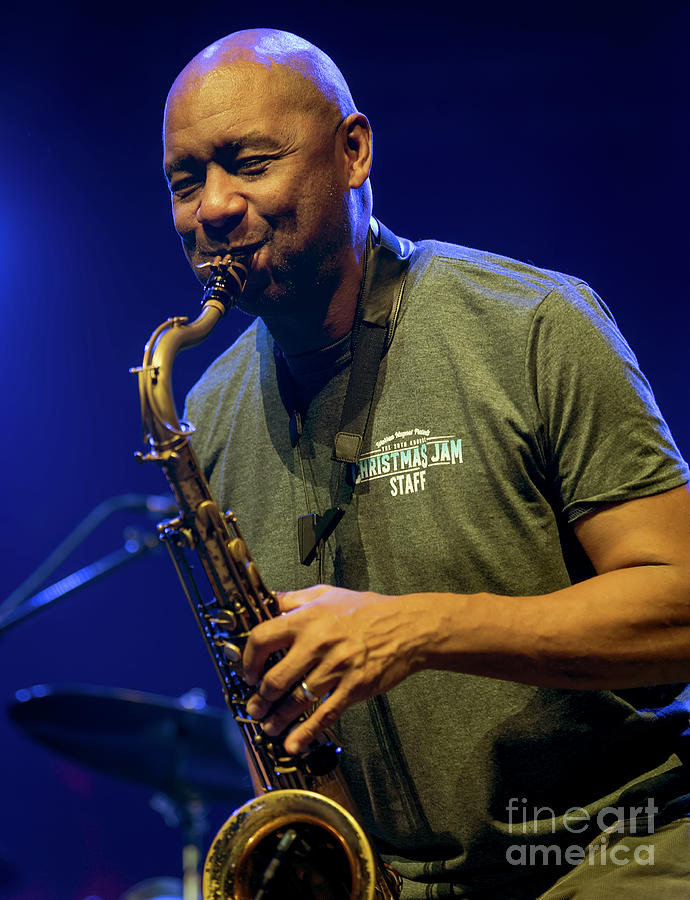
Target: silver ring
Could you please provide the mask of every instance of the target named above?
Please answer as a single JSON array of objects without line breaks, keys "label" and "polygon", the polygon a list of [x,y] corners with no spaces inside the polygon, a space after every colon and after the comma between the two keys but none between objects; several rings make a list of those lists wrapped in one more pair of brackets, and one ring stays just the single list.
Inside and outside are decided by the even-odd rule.
[{"label": "silver ring", "polygon": [[301,693],[301,697],[303,701],[310,703],[314,703],[319,699],[309,688],[305,680],[303,680],[298,687],[298,691]]}]

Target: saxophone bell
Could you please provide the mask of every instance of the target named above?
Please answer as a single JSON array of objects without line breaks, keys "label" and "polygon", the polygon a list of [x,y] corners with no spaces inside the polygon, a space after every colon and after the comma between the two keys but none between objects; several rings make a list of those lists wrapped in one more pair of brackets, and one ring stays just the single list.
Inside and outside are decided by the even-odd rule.
[{"label": "saxophone bell", "polygon": [[203,900],[323,900],[372,900],[394,896],[377,891],[376,859],[367,836],[359,822],[340,804],[321,794],[308,790],[281,789],[259,796],[245,804],[228,819],[216,836],[207,855],[203,876]]}]

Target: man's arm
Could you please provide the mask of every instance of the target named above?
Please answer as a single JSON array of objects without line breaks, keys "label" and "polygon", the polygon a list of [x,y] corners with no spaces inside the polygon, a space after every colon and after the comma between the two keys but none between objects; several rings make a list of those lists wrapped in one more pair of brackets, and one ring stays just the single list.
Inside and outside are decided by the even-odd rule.
[{"label": "man's arm", "polygon": [[305,678],[311,691],[321,697],[330,694],[307,721],[292,733],[285,746],[294,753],[337,720],[350,705],[389,690],[415,671],[429,668],[456,671],[557,688],[621,688],[687,680],[690,676],[690,491],[682,487],[656,495],[611,506],[583,518],[573,527],[598,574],[590,579],[543,596],[509,597],[483,593],[470,595],[426,593],[392,596],[321,586],[282,595],[281,606],[288,614],[255,627],[245,650],[245,672],[256,683],[268,655],[281,647],[290,651],[265,675],[248,709],[253,716],[263,718],[266,731],[277,734],[306,707],[287,692]]}]

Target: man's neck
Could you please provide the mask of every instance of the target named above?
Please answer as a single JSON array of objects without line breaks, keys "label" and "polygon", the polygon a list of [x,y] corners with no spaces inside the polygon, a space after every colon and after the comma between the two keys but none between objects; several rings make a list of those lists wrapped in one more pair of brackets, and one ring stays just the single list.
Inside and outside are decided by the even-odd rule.
[{"label": "man's neck", "polygon": [[288,356],[303,354],[329,346],[345,336],[352,329],[364,271],[364,248],[359,254],[353,253],[351,263],[347,266],[339,283],[323,313],[310,317],[306,308],[304,316],[265,316],[264,321],[279,348]]}]

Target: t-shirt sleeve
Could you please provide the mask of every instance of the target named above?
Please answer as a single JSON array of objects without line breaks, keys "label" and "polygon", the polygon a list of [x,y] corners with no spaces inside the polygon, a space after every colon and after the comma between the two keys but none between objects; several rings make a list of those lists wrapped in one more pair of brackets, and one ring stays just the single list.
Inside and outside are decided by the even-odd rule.
[{"label": "t-shirt sleeve", "polygon": [[605,304],[586,284],[566,284],[552,292],[541,302],[534,316],[527,347],[527,376],[536,402],[539,434],[547,477],[560,500],[563,513],[571,522],[601,505],[642,497],[667,490],[687,482],[690,474],[659,409],[650,386]]}]

